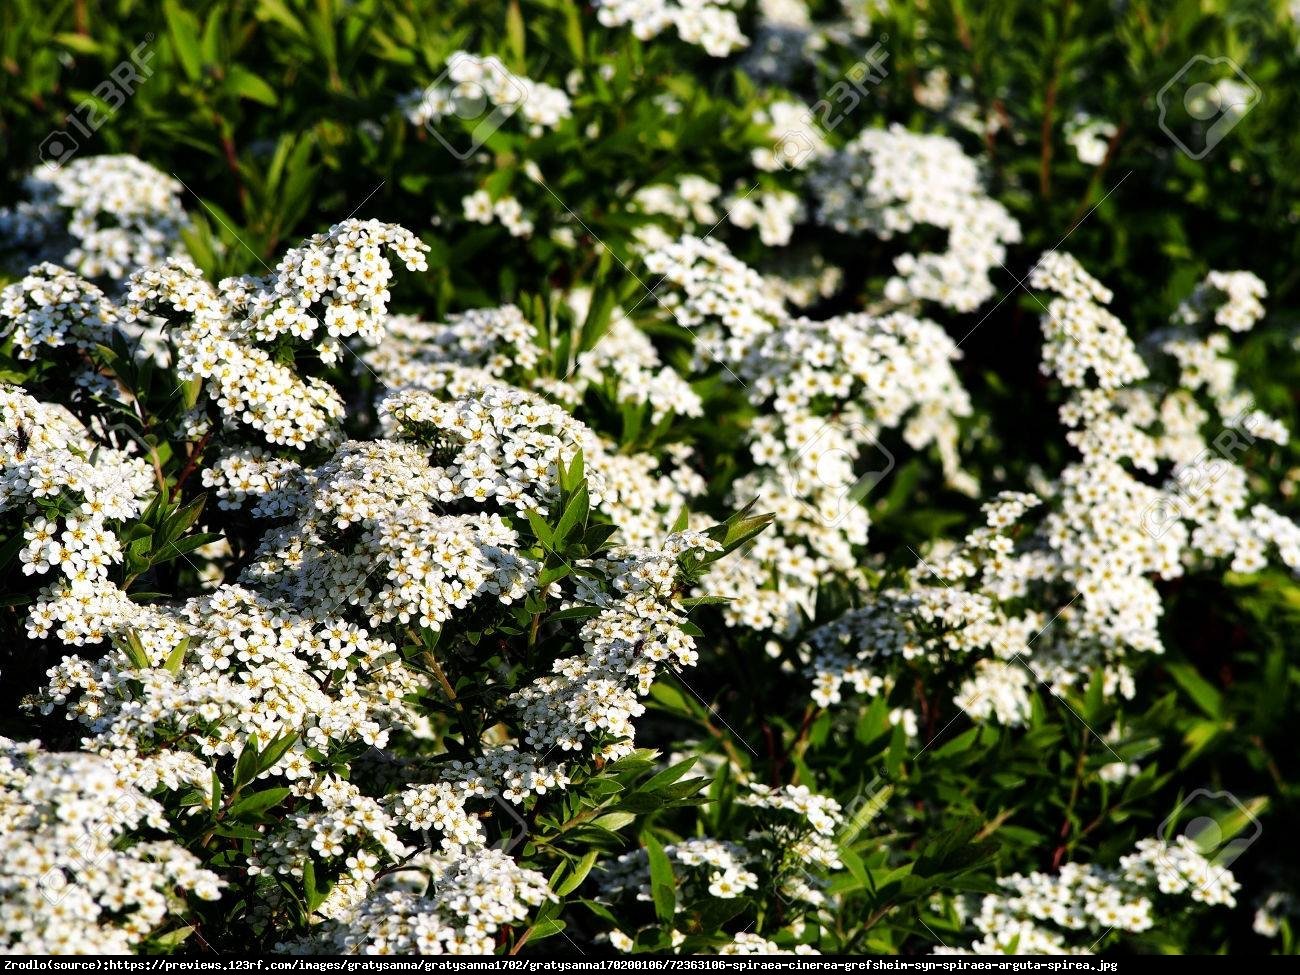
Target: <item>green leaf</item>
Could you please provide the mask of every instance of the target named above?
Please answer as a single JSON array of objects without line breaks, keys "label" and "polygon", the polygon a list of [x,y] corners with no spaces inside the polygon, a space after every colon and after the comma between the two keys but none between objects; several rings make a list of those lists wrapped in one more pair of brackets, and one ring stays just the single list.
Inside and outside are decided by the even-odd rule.
[{"label": "green leaf", "polygon": [[671,529],[672,534],[684,531],[689,527],[689,511],[684,505]]},{"label": "green leaf", "polygon": [[536,539],[544,546],[549,549],[554,549],[554,535],[551,528],[537,512],[531,510],[526,512],[527,519]]},{"label": "green leaf", "polygon": [[529,929],[529,942],[537,941],[554,935],[564,930],[567,925],[564,921],[552,918],[540,921]]},{"label": "green leaf", "polygon": [[283,757],[298,740],[297,735],[289,734],[272,740],[260,754],[255,765],[255,775],[259,775],[267,771],[280,761]]},{"label": "green leaf", "polygon": [[169,542],[152,552],[149,557],[151,565],[158,565],[185,556],[190,552],[222,538],[221,534],[209,533],[201,533],[173,542]]},{"label": "green leaf", "polygon": [[590,824],[614,832],[636,821],[637,817],[635,813],[620,811],[615,811],[603,815],[593,820]]},{"label": "green leaf", "polygon": [[312,860],[305,860],[303,867],[303,887],[306,900],[307,913],[312,914],[324,901],[332,884],[327,883],[322,887],[318,882]]},{"label": "green leaf", "polygon": [[611,924],[617,926],[619,922],[613,914],[606,906],[594,901],[587,899],[581,899],[578,903],[589,909],[597,916]]},{"label": "green leaf", "polygon": [[257,841],[263,838],[262,832],[253,826],[232,821],[225,821],[213,828],[213,834],[226,838]]},{"label": "green leaf", "polygon": [[651,893],[657,919],[664,924],[671,924],[675,915],[676,901],[676,882],[671,863],[661,844],[651,834],[647,833],[642,835],[642,843],[647,852],[651,882]]},{"label": "green leaf", "polygon": [[713,595],[704,595],[702,596],[689,597],[679,600],[682,607],[688,609],[706,605],[719,605],[731,603],[734,600],[730,597]]},{"label": "green leaf", "polygon": [[169,654],[163,666],[163,669],[174,675],[179,674],[184,660],[185,655],[190,643],[190,637],[186,636],[177,644]]},{"label": "green leaf", "polygon": [[579,606],[559,610],[551,614],[548,618],[553,621],[573,619],[587,619],[599,615],[601,611],[600,607],[592,606]]},{"label": "green leaf", "polygon": [[201,494],[190,502],[179,508],[170,520],[168,540],[179,536],[189,529],[197,521],[205,506],[207,498],[207,494]]},{"label": "green leaf", "polygon": [[228,88],[238,96],[269,106],[277,105],[278,97],[273,88],[264,80],[241,65],[233,65],[229,70],[226,83]]},{"label": "green leaf", "polygon": [[243,818],[247,816],[256,816],[279,804],[290,795],[291,791],[288,787],[276,787],[254,793],[239,800],[230,808],[230,815],[236,818]]},{"label": "green leaf", "polygon": [[585,478],[585,465],[583,452],[580,448],[575,454],[567,470],[562,477],[562,488],[567,492],[575,492],[579,486],[584,484]]},{"label": "green leaf", "polygon": [[654,792],[660,790],[682,778],[697,763],[697,756],[691,756],[685,760],[659,772],[638,789],[639,792]]},{"label": "green leaf", "polygon": [[197,20],[173,0],[165,0],[163,7],[164,16],[167,22],[173,49],[184,72],[191,81],[196,81],[200,78],[203,66],[199,41],[199,29]]},{"label": "green leaf", "polygon": [[236,791],[253,780],[256,774],[258,755],[258,742],[255,735],[250,735],[247,740],[236,762],[233,785]]},{"label": "green leaf", "polygon": [[571,567],[565,564],[545,569],[538,577],[538,588],[544,589],[551,584],[570,575],[572,571]]},{"label": "green leaf", "polygon": [[195,929],[193,925],[188,925],[150,938],[151,944],[165,951],[173,950],[182,944]]},{"label": "green leaf", "polygon": [[123,650],[134,667],[138,669],[150,669],[152,664],[137,632],[133,629],[127,629],[125,636]]},{"label": "green leaf", "polygon": [[556,894],[562,897],[566,896],[578,888],[586,878],[596,861],[599,851],[593,849],[586,854],[574,868],[574,872],[555,890]]},{"label": "green leaf", "polygon": [[70,32],[62,32],[52,36],[51,40],[63,46],[82,54],[98,54],[101,50],[100,46],[91,36]]},{"label": "green leaf", "polygon": [[569,534],[576,526],[585,521],[589,508],[588,492],[585,483],[580,483],[566,507],[554,532],[555,545],[562,545]]},{"label": "green leaf", "polygon": [[518,0],[512,0],[507,8],[506,21],[506,34],[512,59],[517,69],[522,70],[526,67],[526,35],[524,23]]},{"label": "green leaf", "polygon": [[1222,720],[1224,704],[1222,694],[1207,681],[1189,664],[1169,662],[1165,665],[1165,669],[1176,682],[1208,717],[1218,720]]},{"label": "green leaf", "polygon": [[1105,704],[1104,693],[1104,681],[1102,672],[1098,670],[1094,674],[1088,686],[1083,705],[1084,715],[1091,725],[1100,721]]}]

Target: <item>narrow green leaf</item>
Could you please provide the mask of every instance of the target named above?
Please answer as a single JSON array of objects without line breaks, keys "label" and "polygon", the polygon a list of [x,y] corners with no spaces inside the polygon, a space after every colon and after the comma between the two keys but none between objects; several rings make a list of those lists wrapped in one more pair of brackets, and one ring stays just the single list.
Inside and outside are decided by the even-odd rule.
[{"label": "narrow green leaf", "polygon": [[602,815],[593,820],[590,824],[614,832],[628,825],[636,820],[636,814],[629,812],[617,811]]},{"label": "narrow green leaf", "polygon": [[1207,716],[1214,719],[1221,719],[1223,715],[1223,701],[1222,694],[1200,675],[1194,668],[1187,664],[1170,662],[1165,665],[1165,669],[1175,681]]},{"label": "narrow green leaf", "polygon": [[238,819],[252,815],[258,815],[277,805],[290,795],[291,790],[287,787],[276,787],[257,792],[240,799],[230,808],[230,815]]},{"label": "narrow green leaf", "polygon": [[185,655],[190,643],[190,638],[187,636],[180,640],[169,654],[162,668],[174,675],[179,674],[184,660]]},{"label": "narrow green leaf", "polygon": [[565,509],[555,530],[554,537],[556,546],[563,545],[564,541],[576,526],[585,521],[589,508],[589,500],[587,488],[585,483],[580,483]]},{"label": "narrow green leaf", "polygon": [[226,83],[228,88],[238,96],[269,106],[277,105],[278,97],[273,88],[262,78],[240,65],[232,65],[229,71]]},{"label": "narrow green leaf", "polygon": [[237,760],[234,776],[234,787],[236,792],[255,778],[258,755],[258,742],[255,735],[250,735],[247,740]]},{"label": "narrow green leaf", "polygon": [[550,549],[554,549],[554,536],[551,528],[541,516],[536,511],[527,511],[526,516],[534,535],[541,544]]},{"label": "narrow green leaf", "polygon": [[123,650],[134,667],[140,669],[151,669],[152,664],[137,632],[133,629],[128,629],[125,636]]},{"label": "narrow green leaf", "polygon": [[259,775],[267,771],[280,761],[299,738],[295,735],[291,734],[272,740],[261,752],[255,764],[255,775]]},{"label": "narrow green leaf", "polygon": [[655,792],[681,779],[697,763],[697,756],[691,756],[685,760],[670,767],[656,774],[637,790],[641,792]]},{"label": "narrow green leaf", "polygon": [[676,882],[670,861],[661,844],[651,834],[647,833],[642,835],[642,843],[647,852],[651,881],[651,892],[657,918],[661,923],[668,924],[672,923],[676,907]]},{"label": "narrow green leaf", "polygon": [[199,27],[196,19],[172,0],[165,0],[163,7],[164,16],[167,22],[173,49],[184,72],[191,81],[198,81],[202,71],[202,60],[199,42]]},{"label": "narrow green leaf", "polygon": [[596,861],[599,851],[593,849],[586,854],[574,868],[574,872],[567,878],[555,892],[562,897],[566,896],[578,888],[586,878]]}]

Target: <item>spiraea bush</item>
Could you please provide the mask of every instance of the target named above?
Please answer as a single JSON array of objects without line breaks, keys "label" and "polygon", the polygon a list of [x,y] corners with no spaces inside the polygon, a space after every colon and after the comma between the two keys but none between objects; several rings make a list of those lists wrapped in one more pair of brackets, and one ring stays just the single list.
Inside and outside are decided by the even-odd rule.
[{"label": "spiraea bush", "polygon": [[15,1],[0,8],[0,581],[0,951],[26,953],[810,954],[1292,952],[1297,888],[1294,629],[1300,621],[1295,259],[1297,16],[1285,3],[978,4],[879,0],[419,0]]}]

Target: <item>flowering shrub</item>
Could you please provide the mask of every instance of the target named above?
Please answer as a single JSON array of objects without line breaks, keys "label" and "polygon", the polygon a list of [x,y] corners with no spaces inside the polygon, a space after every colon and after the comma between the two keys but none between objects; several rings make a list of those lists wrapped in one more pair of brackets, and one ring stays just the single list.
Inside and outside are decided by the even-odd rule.
[{"label": "flowering shrub", "polygon": [[[1292,631],[1300,603],[1291,214],[1258,188],[1291,189],[1298,38],[1291,18],[1207,2],[1043,15],[1038,6],[740,0],[190,3],[43,6],[19,0],[3,8],[6,202],[0,216],[0,951],[21,953],[858,954],[1292,951],[1297,886]],[[1188,72],[1227,61],[1239,72],[1191,91]],[[1198,111],[1175,120],[1169,91]]]}]

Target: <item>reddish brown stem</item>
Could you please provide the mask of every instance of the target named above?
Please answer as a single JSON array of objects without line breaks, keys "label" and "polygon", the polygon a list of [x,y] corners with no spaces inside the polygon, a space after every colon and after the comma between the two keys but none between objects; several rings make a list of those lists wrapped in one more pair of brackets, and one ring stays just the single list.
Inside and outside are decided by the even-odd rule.
[{"label": "reddish brown stem", "polygon": [[[240,174],[237,149],[233,140],[229,133],[223,131],[221,135],[221,144],[227,166],[234,178],[238,197],[242,209],[247,213],[248,201],[248,193]],[[220,125],[220,118],[216,120]]]},{"label": "reddish brown stem", "polygon": [[208,430],[195,445],[185,465],[179,475],[172,491],[172,498],[179,496],[184,484],[194,471],[212,436],[212,432]]}]

